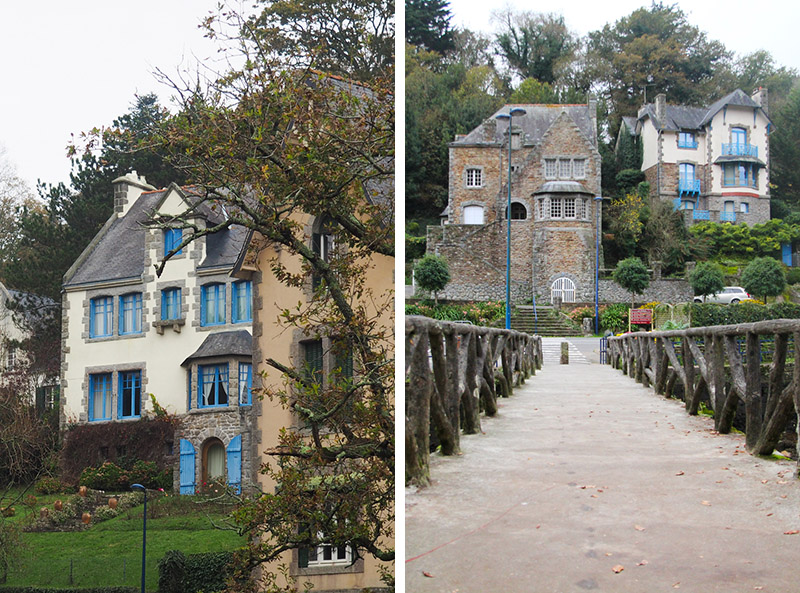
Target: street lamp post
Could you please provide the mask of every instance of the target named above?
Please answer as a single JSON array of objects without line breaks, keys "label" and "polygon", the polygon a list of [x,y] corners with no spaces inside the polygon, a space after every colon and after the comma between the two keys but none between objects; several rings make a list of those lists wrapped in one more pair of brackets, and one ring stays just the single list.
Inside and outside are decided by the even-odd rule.
[{"label": "street lamp post", "polygon": [[146,569],[145,565],[146,559],[146,528],[147,506],[147,490],[142,484],[131,484],[131,489],[134,490],[143,492],[144,496],[143,527],[142,554],[142,564],[141,587],[141,593],[145,593],[145,583]]},{"label": "street lamp post", "polygon": [[507,207],[506,211],[507,227],[506,266],[506,289],[505,312],[505,328],[510,330],[510,287],[511,281],[510,276],[511,264],[510,260],[511,248],[511,179],[512,169],[511,165],[512,145],[512,129],[513,117],[516,115],[521,116],[526,114],[526,110],[519,107],[512,107],[508,114],[501,113],[496,116],[496,119],[503,120],[508,120],[508,162]]},{"label": "street lamp post", "polygon": [[595,196],[596,222],[596,254],[595,277],[595,334],[599,334],[599,258],[601,225],[600,212],[600,208],[602,200],[602,196]]}]

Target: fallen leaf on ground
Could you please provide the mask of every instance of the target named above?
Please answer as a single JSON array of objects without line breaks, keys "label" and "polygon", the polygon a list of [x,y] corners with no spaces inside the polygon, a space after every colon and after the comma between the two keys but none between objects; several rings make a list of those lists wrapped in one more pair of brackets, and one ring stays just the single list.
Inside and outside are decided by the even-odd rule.
[{"label": "fallen leaf on ground", "polygon": [[642,526],[638,525],[634,525],[634,528],[638,531],[644,531],[646,528]]},{"label": "fallen leaf on ground", "polygon": [[623,571],[624,569],[625,568],[621,565],[615,565],[612,569],[613,572],[615,573],[619,573]]},{"label": "fallen leaf on ground", "polygon": [[426,577],[430,578],[434,578],[432,574],[428,572],[424,571],[422,571],[422,574]]},{"label": "fallen leaf on ground", "polygon": [[790,530],[784,532],[784,535],[791,535],[800,534],[800,530]]},{"label": "fallen leaf on ground", "polygon": [[683,476],[684,474],[684,472],[682,471],[680,471],[675,474],[677,476]]},{"label": "fallen leaf on ground", "polygon": [[709,501],[705,500],[701,502],[701,504],[707,506],[711,506],[711,503]]},{"label": "fallen leaf on ground", "polygon": [[638,563],[637,562],[637,566],[643,566],[648,564],[649,562],[645,559],[644,559]]}]

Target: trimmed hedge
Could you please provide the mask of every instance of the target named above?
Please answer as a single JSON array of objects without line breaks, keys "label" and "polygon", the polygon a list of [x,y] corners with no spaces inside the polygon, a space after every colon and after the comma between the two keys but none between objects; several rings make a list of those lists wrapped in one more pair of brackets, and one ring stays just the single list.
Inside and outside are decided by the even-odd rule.
[{"label": "trimmed hedge", "polygon": [[226,580],[230,573],[230,565],[234,556],[233,552],[224,552],[184,555],[179,550],[170,550],[159,562],[159,588],[162,593],[196,593],[200,591],[207,593],[226,590]]},{"label": "trimmed hedge", "polygon": [[701,327],[719,325],[731,325],[775,319],[793,319],[800,318],[800,304],[784,302],[765,305],[754,303],[745,302],[728,305],[711,303],[691,303],[691,327]]},{"label": "trimmed hedge", "polygon": [[139,587],[93,587],[86,589],[55,589],[44,587],[0,587],[0,591],[4,593],[136,593],[140,590]]}]

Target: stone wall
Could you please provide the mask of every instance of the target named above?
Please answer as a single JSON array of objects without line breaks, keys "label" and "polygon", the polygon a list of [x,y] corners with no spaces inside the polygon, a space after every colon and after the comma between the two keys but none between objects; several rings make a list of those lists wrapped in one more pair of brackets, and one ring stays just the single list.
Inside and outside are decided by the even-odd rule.
[{"label": "stone wall", "polygon": [[[644,303],[655,301],[669,303],[690,302],[693,298],[693,291],[688,281],[681,279],[661,279],[659,280],[651,280],[643,295],[636,295],[635,301]],[[631,299],[630,292],[624,289],[612,280],[601,279],[599,287],[599,299],[601,303],[625,302],[629,303]]]}]

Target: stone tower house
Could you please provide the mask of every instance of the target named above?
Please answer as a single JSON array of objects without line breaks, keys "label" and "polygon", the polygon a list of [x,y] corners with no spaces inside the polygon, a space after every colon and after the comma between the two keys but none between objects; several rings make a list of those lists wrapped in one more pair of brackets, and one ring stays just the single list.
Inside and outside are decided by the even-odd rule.
[{"label": "stone tower house", "polygon": [[443,256],[450,265],[451,281],[440,297],[456,300],[504,299],[505,293],[508,181],[508,120],[497,119],[497,115],[508,113],[511,108],[520,107],[527,113],[514,116],[511,131],[511,289],[513,302],[529,302],[534,294],[538,303],[563,302],[592,302],[594,293],[595,245],[600,202],[593,199],[600,195],[601,161],[597,145],[596,102],[577,105],[506,105],[467,135],[457,137],[450,147],[449,204],[441,227],[428,227],[428,252]]}]

